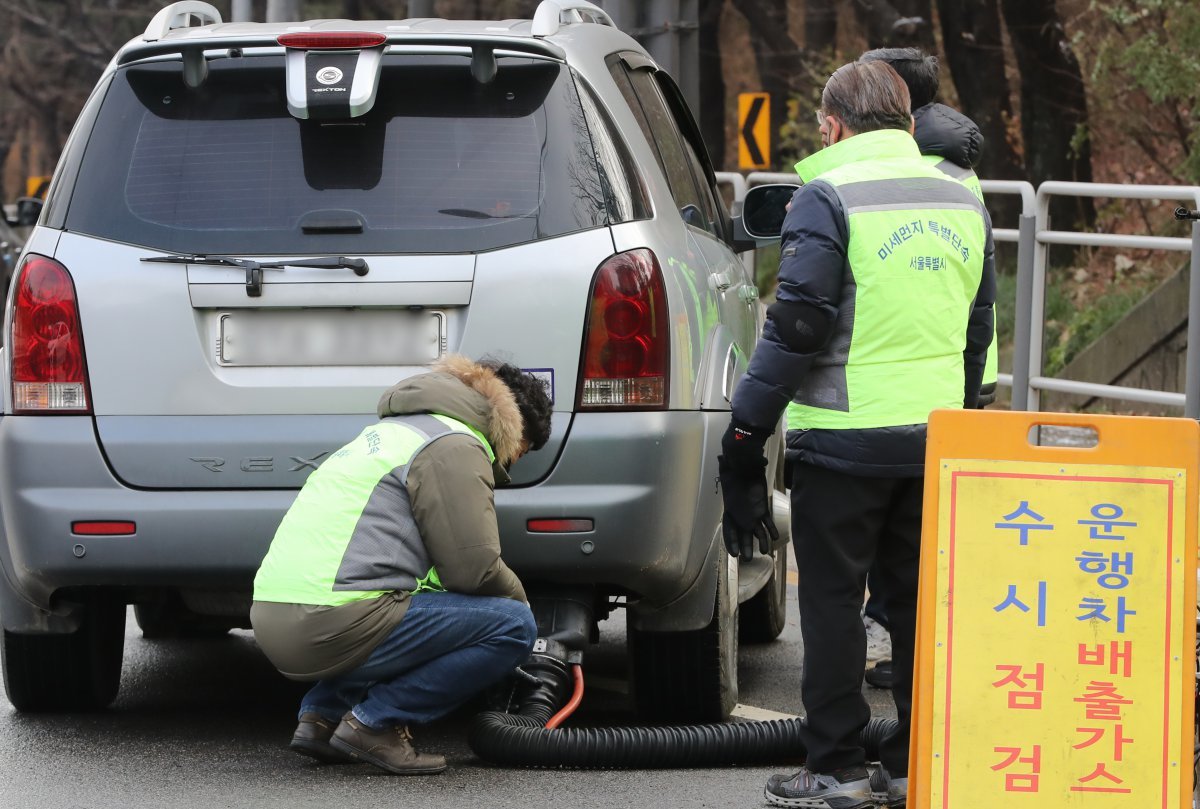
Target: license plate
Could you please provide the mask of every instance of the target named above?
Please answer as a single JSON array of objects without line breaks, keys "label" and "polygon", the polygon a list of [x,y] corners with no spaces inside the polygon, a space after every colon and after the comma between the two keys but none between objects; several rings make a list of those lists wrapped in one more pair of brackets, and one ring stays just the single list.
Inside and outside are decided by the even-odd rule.
[{"label": "license plate", "polygon": [[219,364],[230,366],[317,366],[426,365],[438,359],[445,350],[446,332],[444,313],[439,311],[367,310],[328,310],[306,309],[286,311],[245,311],[220,314],[216,354]]}]

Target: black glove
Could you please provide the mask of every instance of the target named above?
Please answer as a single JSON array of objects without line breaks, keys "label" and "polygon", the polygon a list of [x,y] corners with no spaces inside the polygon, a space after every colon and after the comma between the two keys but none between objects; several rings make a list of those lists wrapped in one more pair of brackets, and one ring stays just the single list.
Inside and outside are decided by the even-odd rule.
[{"label": "black glove", "polygon": [[748,425],[733,419],[722,438],[722,455],[729,469],[736,473],[740,473],[749,476],[761,474],[768,464],[764,456],[765,444],[772,431]]},{"label": "black glove", "polygon": [[997,385],[994,383],[987,383],[982,385],[976,402],[976,409],[983,409],[995,402],[996,398],[996,391]]},{"label": "black glove", "polygon": [[720,480],[724,504],[723,533],[728,553],[747,561],[752,558],[756,538],[761,554],[768,555],[779,536],[773,521],[765,474],[767,464],[764,454],[765,443],[771,432],[732,422],[722,441],[723,454],[718,458]]}]

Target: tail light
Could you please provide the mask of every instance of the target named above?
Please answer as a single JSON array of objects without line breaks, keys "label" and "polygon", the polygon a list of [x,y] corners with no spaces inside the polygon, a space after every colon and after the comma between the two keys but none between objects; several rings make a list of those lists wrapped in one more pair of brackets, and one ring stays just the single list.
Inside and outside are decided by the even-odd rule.
[{"label": "tail light", "polygon": [[88,413],[90,409],[85,360],[76,295],[73,282],[65,267],[50,258],[29,254],[17,275],[10,341],[13,409],[14,413]]},{"label": "tail light", "polygon": [[364,32],[340,32],[324,31],[322,32],[303,32],[289,33],[278,36],[276,42],[286,47],[305,50],[329,50],[356,49],[376,47],[386,43],[387,38],[384,34]]},{"label": "tail light", "polygon": [[668,330],[668,309],[662,273],[653,251],[643,248],[614,255],[598,268],[594,278],[584,340],[584,355],[578,398],[579,409],[665,409],[667,402],[670,341]]}]

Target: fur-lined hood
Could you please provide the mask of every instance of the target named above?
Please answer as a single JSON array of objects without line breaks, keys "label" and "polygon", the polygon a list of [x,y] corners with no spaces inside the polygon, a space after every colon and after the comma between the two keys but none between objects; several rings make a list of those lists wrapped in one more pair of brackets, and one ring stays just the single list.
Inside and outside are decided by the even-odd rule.
[{"label": "fur-lined hood", "polygon": [[506,468],[517,458],[523,438],[523,421],[514,396],[507,386],[491,370],[462,355],[448,354],[432,365],[430,371],[401,381],[386,391],[380,399],[377,410],[380,417],[425,413],[441,414],[463,422],[480,431],[488,440],[500,465]]}]

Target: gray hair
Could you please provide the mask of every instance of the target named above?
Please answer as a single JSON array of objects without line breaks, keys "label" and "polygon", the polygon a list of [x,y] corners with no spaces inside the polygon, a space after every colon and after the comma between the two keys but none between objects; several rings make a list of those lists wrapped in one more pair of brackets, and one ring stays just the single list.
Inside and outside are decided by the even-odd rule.
[{"label": "gray hair", "polygon": [[911,123],[909,91],[904,81],[890,65],[883,61],[856,61],[844,65],[836,70],[827,82],[822,93],[821,107],[825,114],[834,116],[856,133],[887,129],[910,130]]}]

